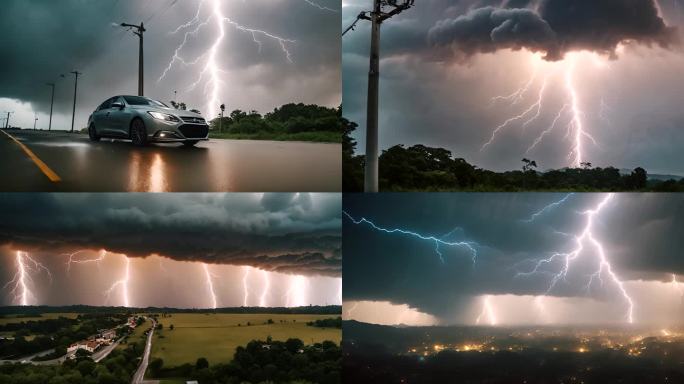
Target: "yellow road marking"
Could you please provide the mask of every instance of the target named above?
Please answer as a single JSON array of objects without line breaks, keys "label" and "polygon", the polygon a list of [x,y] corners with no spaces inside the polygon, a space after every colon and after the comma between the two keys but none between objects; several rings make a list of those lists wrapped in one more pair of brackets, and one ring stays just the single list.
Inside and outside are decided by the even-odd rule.
[{"label": "yellow road marking", "polygon": [[53,182],[60,182],[61,178],[53,171],[25,145],[14,137],[8,133],[3,130],[1,131],[19,145],[28,156],[45,175]]}]

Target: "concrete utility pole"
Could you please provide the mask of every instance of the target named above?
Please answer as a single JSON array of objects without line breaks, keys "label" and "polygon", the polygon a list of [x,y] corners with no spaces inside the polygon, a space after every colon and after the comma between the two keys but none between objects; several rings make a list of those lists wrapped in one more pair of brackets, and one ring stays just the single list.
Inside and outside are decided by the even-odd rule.
[{"label": "concrete utility pole", "polygon": [[47,83],[46,85],[50,86],[52,88],[51,104],[50,114],[49,121],[49,129],[47,130],[51,131],[51,127],[53,112],[54,99],[55,87],[55,83]]},{"label": "concrete utility pole", "polygon": [[136,30],[133,33],[139,37],[139,83],[138,96],[144,96],[144,33],[146,30],[144,27],[144,23],[141,22],[140,26],[131,24],[123,23],[119,24],[123,27],[125,27]]},{"label": "concrete utility pole", "polygon": [[83,74],[75,70],[71,72],[69,72],[75,75],[75,79],[74,98],[73,105],[72,118],[71,131],[69,132],[73,133],[74,131],[75,113],[77,97],[77,93],[78,77]]},{"label": "concrete utility pole", "polygon": [[[371,21],[371,43],[367,106],[366,143],[365,170],[365,175],[364,188],[366,192],[378,192],[379,188],[378,128],[379,90],[379,83],[380,71],[379,67],[380,41],[380,28],[382,23],[386,20],[412,7],[415,0],[374,0],[373,11],[362,13],[356,18]],[[383,7],[388,7],[393,8],[388,12],[384,12]],[[354,24],[344,32],[353,29]]]}]

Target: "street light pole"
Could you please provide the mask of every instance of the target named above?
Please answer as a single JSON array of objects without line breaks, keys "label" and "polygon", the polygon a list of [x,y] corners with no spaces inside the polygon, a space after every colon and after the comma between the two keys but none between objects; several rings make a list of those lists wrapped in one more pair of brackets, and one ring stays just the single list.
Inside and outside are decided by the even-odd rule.
[{"label": "street light pole", "polygon": [[69,73],[71,73],[75,75],[75,79],[74,98],[73,105],[72,118],[71,131],[69,132],[73,133],[74,131],[75,114],[77,95],[77,91],[78,79],[79,75],[83,75],[82,74],[76,70],[73,71]]},{"label": "street light pole", "polygon": [[144,27],[144,23],[141,22],[140,26],[126,23],[121,23],[120,26],[135,29],[133,33],[139,37],[139,83],[138,96],[144,96],[144,33],[146,30]]}]

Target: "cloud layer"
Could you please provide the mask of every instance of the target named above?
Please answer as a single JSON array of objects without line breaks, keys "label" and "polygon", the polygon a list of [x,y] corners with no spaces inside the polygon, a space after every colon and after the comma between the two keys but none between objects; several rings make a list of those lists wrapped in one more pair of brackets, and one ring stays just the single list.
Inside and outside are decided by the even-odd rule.
[{"label": "cloud layer", "polygon": [[455,54],[468,57],[478,53],[489,53],[504,49],[520,50],[525,49],[535,52],[544,52],[546,60],[562,60],[568,51],[588,50],[616,58],[616,49],[620,43],[629,42],[667,47],[677,41],[676,29],[665,25],[665,21],[659,16],[654,0],[606,0],[602,1],[566,0],[543,0],[532,8],[523,8],[529,5],[525,1],[507,3],[505,8],[486,7],[473,9],[464,15],[439,21],[429,30],[428,39],[432,44],[451,47]]},{"label": "cloud layer", "polygon": [[251,194],[169,194],[165,195],[143,194],[4,194],[0,202],[3,218],[0,228],[0,244],[27,251],[53,252],[55,256],[80,249],[105,250],[134,257],[144,257],[155,254],[181,261],[196,261],[215,264],[248,265],[271,271],[292,274],[317,275],[339,277],[341,273],[340,194],[267,194],[262,197]]}]

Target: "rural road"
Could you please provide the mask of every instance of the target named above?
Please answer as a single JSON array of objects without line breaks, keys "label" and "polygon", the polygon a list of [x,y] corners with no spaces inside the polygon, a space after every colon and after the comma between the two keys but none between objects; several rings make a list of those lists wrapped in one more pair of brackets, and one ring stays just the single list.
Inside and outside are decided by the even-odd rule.
[{"label": "rural road", "polygon": [[131,384],[139,384],[143,382],[144,376],[148,366],[149,361],[149,357],[151,350],[153,333],[157,323],[154,319],[151,319],[152,323],[152,327],[148,335],[143,356],[140,365],[134,375]]},{"label": "rural road", "polygon": [[335,144],[214,139],[200,143],[194,148],[185,148],[179,144],[154,144],[144,148],[134,147],[130,142],[105,140],[95,143],[89,141],[87,135],[56,132],[4,129],[0,133],[0,192],[226,192],[336,192],[341,190],[341,145]]}]

